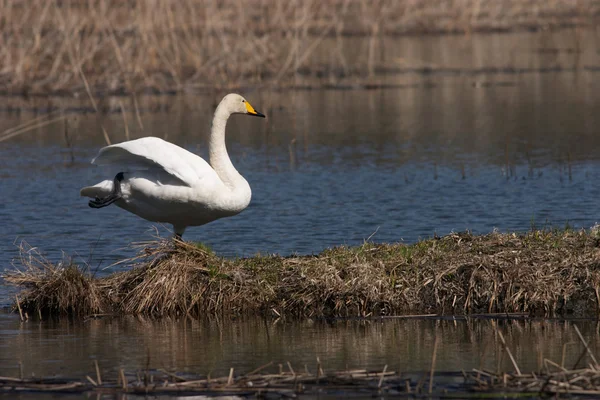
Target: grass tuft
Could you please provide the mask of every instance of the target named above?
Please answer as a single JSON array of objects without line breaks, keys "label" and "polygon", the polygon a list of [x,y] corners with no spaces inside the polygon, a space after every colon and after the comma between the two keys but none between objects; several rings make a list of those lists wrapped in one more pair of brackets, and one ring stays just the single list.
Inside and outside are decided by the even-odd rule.
[{"label": "grass tuft", "polygon": [[104,297],[103,288],[99,281],[92,276],[87,268],[78,266],[72,263],[70,259],[66,259],[62,262],[55,265],[48,261],[37,248],[32,247],[23,241],[20,245],[20,263],[23,269],[17,268],[6,276],[7,282],[24,288],[19,300],[21,308],[30,314],[44,314],[48,315],[65,314],[82,316],[98,313],[109,307],[109,303]]}]

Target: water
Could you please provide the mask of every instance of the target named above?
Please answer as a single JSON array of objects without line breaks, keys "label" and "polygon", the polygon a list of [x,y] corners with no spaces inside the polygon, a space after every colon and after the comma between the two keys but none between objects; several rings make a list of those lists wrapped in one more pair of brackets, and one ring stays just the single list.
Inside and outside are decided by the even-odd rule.
[{"label": "water", "polygon": [[[467,84],[469,80],[441,79],[434,87],[364,91],[319,91],[284,93],[250,93],[246,96],[269,115],[269,121],[234,115],[228,129],[228,145],[235,166],[246,176],[254,191],[251,206],[240,215],[186,231],[185,239],[205,242],[219,254],[244,256],[258,253],[299,254],[316,253],[329,246],[357,244],[368,238],[380,242],[411,242],[437,234],[469,229],[477,233],[499,231],[525,231],[534,225],[590,227],[598,220],[595,202],[600,193],[597,181],[600,174],[597,152],[600,142],[597,136],[599,91],[592,72],[575,77],[568,73],[513,76],[514,86],[475,88]],[[151,239],[153,224],[113,207],[93,211],[78,193],[80,188],[107,178],[102,169],[88,164],[104,141],[95,116],[79,115],[76,122],[69,121],[70,149],[65,142],[62,122],[2,143],[0,150],[3,201],[0,207],[0,264],[6,266],[18,252],[14,244],[24,240],[57,258],[62,251],[94,266],[103,266],[132,253],[125,247],[132,242]],[[172,107],[184,111],[143,115],[144,132],[129,118],[131,138],[147,134],[161,136],[205,156],[211,106],[207,97],[187,97]],[[103,121],[115,142],[124,139],[121,114],[109,114]],[[587,102],[569,101],[573,90],[588,98]],[[197,111],[187,113],[185,104],[192,104]]]},{"label": "water", "polygon": [[[436,334],[440,340],[437,355],[436,368],[441,371],[477,368],[509,371],[513,369],[496,333],[500,329],[522,372],[541,370],[544,357],[561,363],[563,344],[569,343],[564,365],[572,367],[585,349],[577,337],[573,324],[577,325],[595,353],[599,347],[598,323],[588,321],[575,322],[538,320],[528,321],[395,319],[360,321],[319,321],[289,322],[260,320],[214,321],[168,320],[156,321],[137,318],[110,318],[85,322],[53,321],[20,323],[16,317],[1,315],[0,376],[18,376],[21,361],[24,375],[86,378],[86,374],[95,374],[93,360],[97,360],[104,374],[111,376],[121,368],[131,371],[147,368],[224,377],[232,367],[241,374],[273,361],[277,370],[277,364],[290,362],[296,369],[314,369],[319,356],[326,371],[358,367],[369,369],[381,369],[385,364],[393,371],[424,372],[430,370],[433,345]],[[590,360],[584,358],[583,365]]]},{"label": "water", "polygon": [[[364,241],[413,243],[419,239],[469,229],[476,233],[526,231],[533,226],[589,228],[598,221],[600,162],[600,103],[599,56],[594,33],[583,34],[575,45],[569,35],[544,33],[536,34],[461,36],[391,39],[384,42],[386,58],[444,67],[429,73],[401,72],[374,79],[392,86],[380,90],[243,91],[254,107],[268,115],[267,120],[234,115],[227,130],[228,149],[234,164],[254,189],[251,206],[239,215],[187,230],[184,239],[205,242],[223,256],[249,256],[257,253],[310,254],[331,246],[359,244]],[[152,322],[134,319],[110,319],[83,323],[49,322],[20,324],[14,316],[0,317],[0,375],[15,375],[18,361],[37,375],[79,375],[90,372],[91,359],[97,358],[105,369],[141,368],[150,350],[153,366],[202,373],[238,368],[247,370],[271,359],[311,365],[319,354],[332,368],[393,366],[401,370],[427,370],[435,331],[444,333],[439,368],[458,371],[478,365],[492,335],[490,322],[409,321],[266,324],[262,321],[209,323],[176,321]],[[162,236],[171,228],[150,223],[115,207],[93,211],[79,195],[80,188],[110,177],[88,163],[103,144],[102,125],[113,142],[148,135],[160,136],[204,156],[213,108],[223,94],[185,95],[175,97],[140,97],[139,119],[129,98],[102,99],[100,106],[113,111],[102,116],[72,112],[66,122],[47,125],[0,143],[0,268],[11,268],[22,240],[36,247],[55,262],[66,254],[104,274],[104,267],[133,254],[130,243],[152,239],[156,225]],[[508,325],[517,338],[512,343],[525,369],[536,369],[538,360],[528,352],[532,347],[555,358],[572,335],[569,322],[538,321]],[[0,131],[18,125],[49,109],[75,110],[88,105],[84,99],[4,99],[0,100]],[[9,304],[13,292],[0,285],[0,304]],[[595,346],[599,343],[592,323],[585,333]],[[490,67],[505,68],[499,72],[489,72]]]},{"label": "water", "polygon": [[[388,370],[421,374],[430,371],[433,345],[436,335],[439,340],[436,365],[436,371],[469,371],[474,368],[496,371],[510,371],[514,368],[502,345],[497,332],[502,333],[521,371],[527,373],[544,369],[544,358],[573,368],[585,348],[578,339],[573,324],[578,326],[593,352],[597,352],[600,345],[597,322],[546,320],[523,321],[406,319],[285,322],[255,319],[230,321],[151,320],[132,318],[92,320],[85,322],[53,321],[20,323],[14,316],[0,315],[0,376],[18,376],[20,362],[25,376],[47,376],[85,379],[86,375],[95,376],[94,360],[97,360],[105,379],[114,379],[121,368],[133,373],[147,368],[218,377],[227,375],[231,367],[240,375],[270,362],[274,363],[270,371],[277,372],[279,363],[287,367],[287,361],[297,370],[315,371],[318,356],[326,372],[356,367],[380,371],[387,364]],[[585,355],[580,366],[591,362]],[[568,344],[563,362],[563,344]]]}]

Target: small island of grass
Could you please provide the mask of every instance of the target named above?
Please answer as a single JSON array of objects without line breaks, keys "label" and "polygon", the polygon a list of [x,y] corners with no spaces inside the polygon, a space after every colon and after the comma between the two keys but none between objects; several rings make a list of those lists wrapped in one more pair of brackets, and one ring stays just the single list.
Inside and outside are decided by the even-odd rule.
[{"label": "small island of grass", "polygon": [[456,233],[411,244],[377,244],[368,242],[356,247],[337,247],[309,256],[257,255],[253,257],[231,259],[218,256],[205,247],[193,243],[161,239],[144,245],[137,257],[122,262],[131,268],[104,276],[95,276],[85,267],[66,261],[54,265],[32,249],[23,248],[22,265],[4,274],[5,282],[23,288],[15,303],[15,311],[31,316],[66,315],[84,317],[102,314],[166,316],[254,315],[303,318],[369,317],[414,314],[463,315],[478,313],[525,313],[542,316],[597,316],[600,300],[600,236],[594,227],[590,230],[538,230],[520,234],[496,232],[480,236],[469,233]]}]

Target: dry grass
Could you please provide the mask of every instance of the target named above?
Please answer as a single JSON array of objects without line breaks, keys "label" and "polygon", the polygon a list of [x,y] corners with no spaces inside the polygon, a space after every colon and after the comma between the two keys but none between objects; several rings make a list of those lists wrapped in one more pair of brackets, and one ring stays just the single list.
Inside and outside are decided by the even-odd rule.
[{"label": "dry grass", "polygon": [[[133,0],[125,2],[112,0],[83,1],[37,0],[28,1],[7,0],[0,2],[0,93],[113,94],[146,91],[173,92],[203,88],[230,88],[263,85],[291,85],[299,74],[331,79],[341,76],[353,76],[362,79],[372,73],[383,56],[380,46],[383,36],[422,33],[469,33],[479,31],[503,31],[595,25],[600,14],[600,0],[437,0],[425,1],[301,0],[286,1],[270,0]],[[365,37],[367,41],[343,43],[341,37]]]},{"label": "dry grass", "polygon": [[[565,355],[568,342],[563,344],[563,358],[560,363],[544,358],[543,362],[544,368],[536,373],[522,374],[510,350],[504,345],[515,367],[515,373],[485,371],[476,369],[469,375],[465,374],[466,382],[470,381],[479,386],[475,390],[484,391],[512,391],[541,394],[557,398],[562,395],[573,396],[590,396],[596,398],[600,395],[600,366],[595,356],[577,326],[573,325],[579,339],[585,348],[572,368],[565,366]],[[589,361],[586,367],[578,368],[584,359]],[[503,342],[502,334],[497,331]]]},{"label": "dry grass", "polygon": [[415,382],[399,373],[387,369],[372,371],[361,369],[325,372],[318,361],[315,371],[311,373],[306,365],[301,369],[296,369],[288,362],[285,370],[279,363],[279,371],[275,372],[271,362],[245,374],[239,374],[232,367],[228,376],[190,376],[190,374],[177,374],[166,371],[147,371],[126,374],[121,368],[117,379],[102,379],[99,371],[95,379],[89,376],[83,381],[63,379],[26,379],[0,376],[0,390],[8,393],[26,390],[35,393],[71,393],[121,396],[130,393],[149,396],[172,396],[184,392],[186,396],[213,398],[224,396],[231,398],[258,398],[262,399],[277,398],[295,398],[303,394],[320,396],[331,394],[338,396],[342,393],[347,395],[368,393],[373,396],[388,394],[410,393],[414,395],[421,395],[426,392],[423,387],[423,381]]},{"label": "dry grass", "polygon": [[563,396],[571,398],[573,396],[589,396],[596,399],[600,394],[600,372],[597,364],[585,368],[570,370],[546,359],[546,370],[537,373],[517,374],[504,372],[499,374],[483,371],[477,371],[470,374],[470,379],[478,384],[477,390],[481,392],[500,391],[505,391],[543,394],[547,397],[559,398]]},{"label": "dry grass", "polygon": [[30,247],[26,242],[21,244],[20,264],[24,269],[16,269],[10,273],[10,283],[26,288],[26,295],[17,301],[24,312],[50,315],[57,314],[66,314],[82,316],[98,313],[108,305],[102,297],[102,286],[87,272],[67,259],[55,265],[50,262],[41,254],[37,248]]},{"label": "dry grass", "polygon": [[20,268],[3,276],[6,282],[26,288],[21,295],[21,307],[31,315],[39,312],[81,315],[95,313],[145,314],[155,316],[177,315],[254,314],[301,317],[362,317],[408,313],[460,314],[506,312],[522,312],[548,316],[560,314],[596,315],[598,311],[600,278],[600,251],[597,231],[567,231],[534,231],[523,235],[491,233],[480,237],[466,233],[425,240],[413,245],[366,243],[362,246],[333,248],[315,256],[258,256],[242,259],[224,259],[192,243],[163,240],[142,245],[139,257],[124,261],[131,269],[99,278],[69,263],[54,265],[25,249]]}]

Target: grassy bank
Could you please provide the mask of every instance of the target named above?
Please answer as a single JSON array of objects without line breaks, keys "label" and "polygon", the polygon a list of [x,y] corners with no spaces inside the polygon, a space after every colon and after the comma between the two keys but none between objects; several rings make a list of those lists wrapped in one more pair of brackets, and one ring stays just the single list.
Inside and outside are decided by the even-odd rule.
[{"label": "grassy bank", "polygon": [[[383,38],[390,35],[456,33],[549,29],[569,27],[594,26],[600,15],[600,0],[575,1],[571,0],[475,0],[387,1],[337,0],[324,2],[315,0],[280,1],[274,0],[196,0],[181,2],[173,0],[152,1],[134,0],[125,2],[109,0],[85,1],[34,0],[29,2],[7,0],[0,3],[0,92],[15,94],[127,93],[144,91],[173,92],[203,88],[227,89],[260,85],[285,86],[293,83],[298,76],[312,76],[329,81],[348,76],[363,80],[386,62],[382,44]],[[341,42],[342,37],[357,38],[346,43]]]},{"label": "grassy bank", "polygon": [[253,314],[298,317],[361,317],[400,314],[529,313],[546,316],[561,315],[597,315],[600,298],[600,251],[597,231],[535,231],[520,235],[493,233],[479,237],[466,233],[425,240],[412,245],[367,243],[358,247],[341,247],[328,250],[314,256],[258,256],[240,259],[224,259],[194,244],[183,242],[158,241],[142,247],[139,257],[123,262],[132,268],[103,277],[96,277],[84,267],[65,262],[56,265],[47,261],[34,249],[23,249],[20,269],[5,273],[4,281],[23,288],[15,309],[32,316],[65,314],[84,316],[95,314],[142,314],[156,316],[188,315],[192,316]]}]

